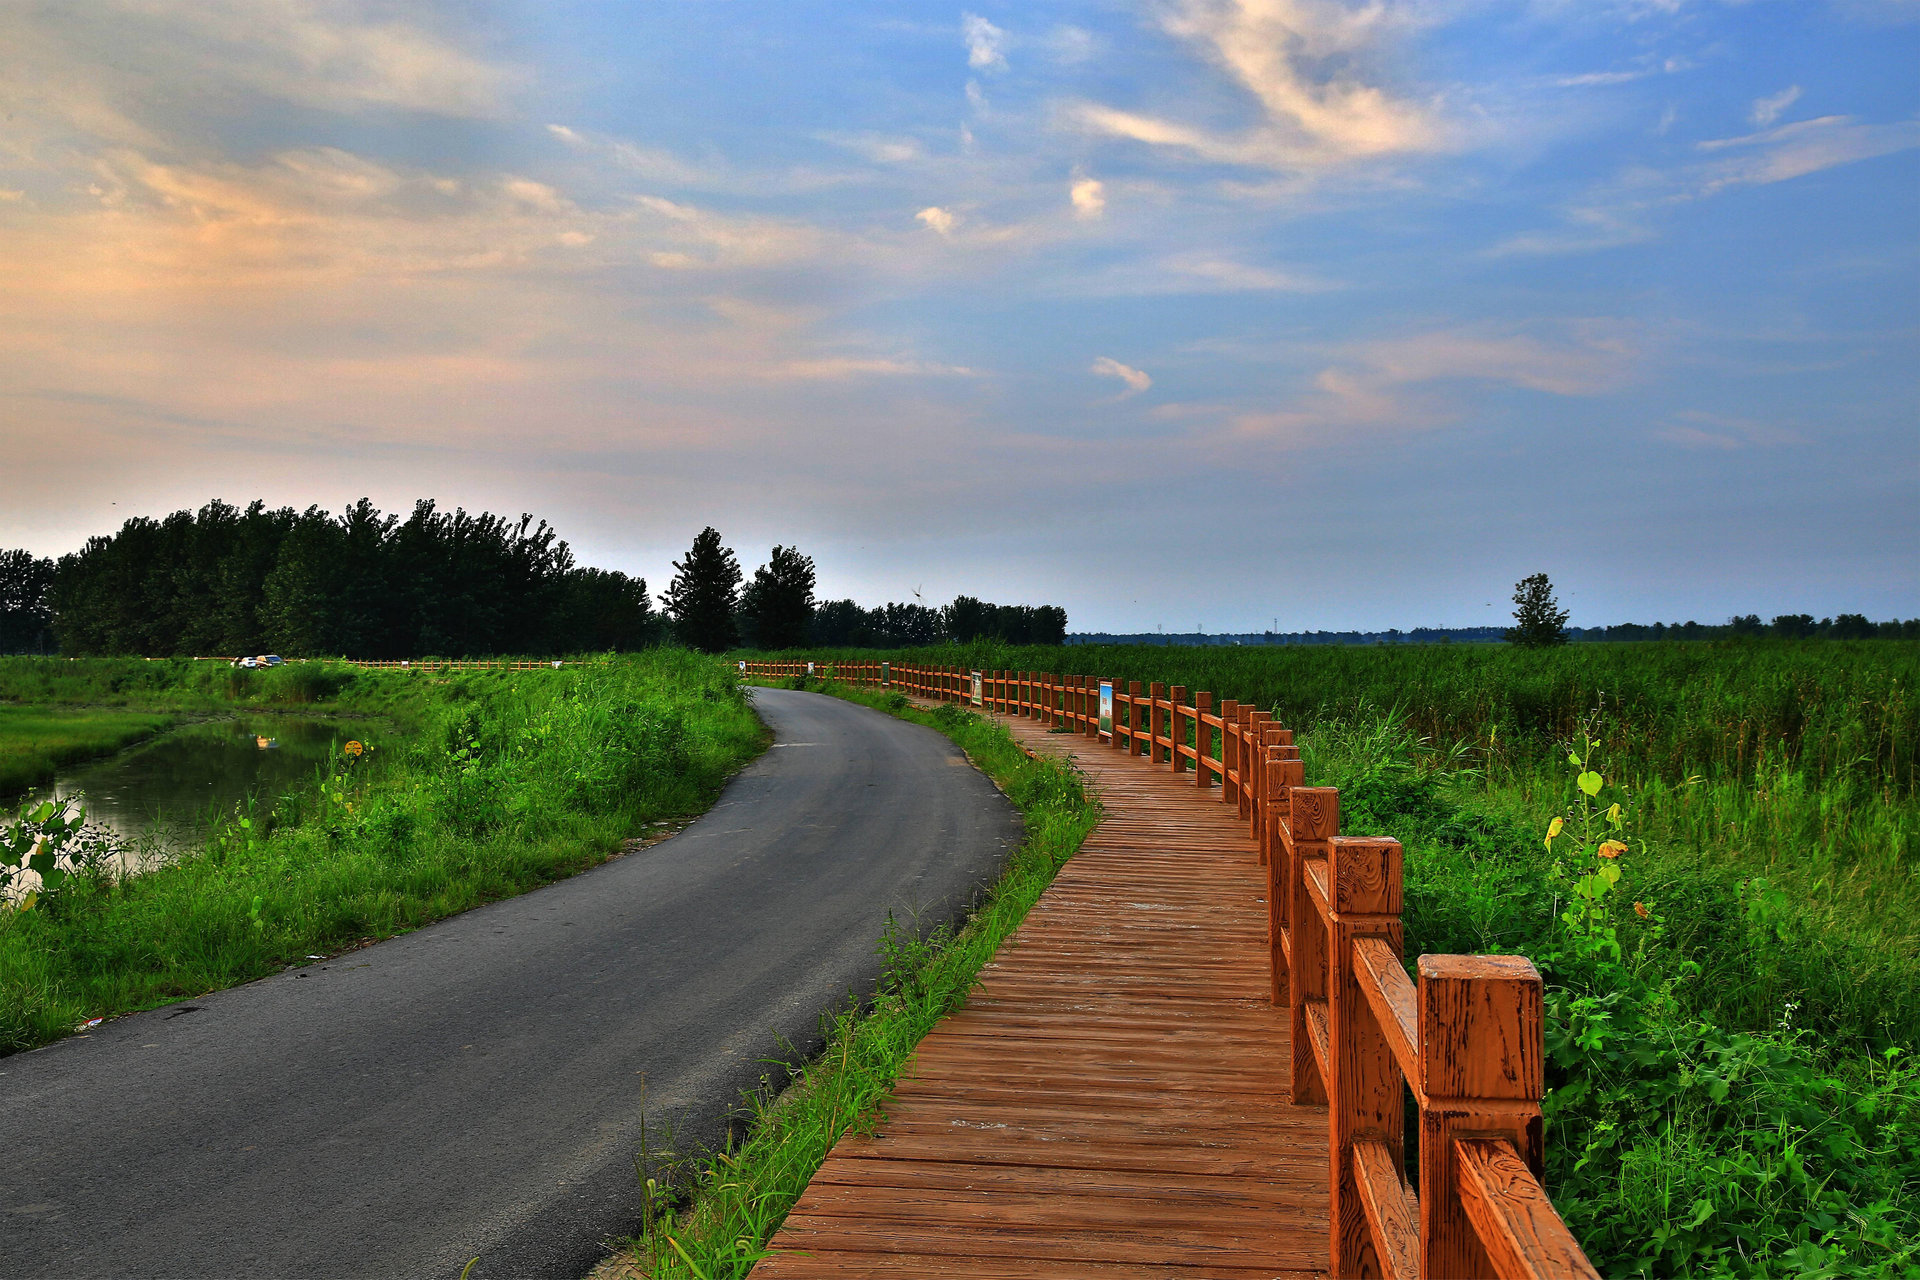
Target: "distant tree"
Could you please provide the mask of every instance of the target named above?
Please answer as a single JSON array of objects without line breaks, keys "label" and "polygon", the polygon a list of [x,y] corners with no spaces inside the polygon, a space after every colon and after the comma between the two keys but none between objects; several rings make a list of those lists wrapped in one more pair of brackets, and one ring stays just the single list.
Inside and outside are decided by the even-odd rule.
[{"label": "distant tree", "polygon": [[25,550],[0,551],[0,653],[47,653],[53,648],[53,598],[55,567],[53,560],[34,557]]},{"label": "distant tree", "polygon": [[941,610],[944,629],[954,642],[967,643],[982,637],[995,634],[996,607],[971,596],[959,595]]},{"label": "distant tree", "polygon": [[877,645],[878,630],[871,622],[869,612],[850,599],[820,603],[816,606],[809,637],[813,644],[825,647],[873,647]]},{"label": "distant tree", "polygon": [[889,603],[875,613],[882,614],[881,643],[884,647],[924,647],[938,644],[948,639],[941,610],[914,603]]},{"label": "distant tree", "polygon": [[1765,627],[1757,614],[1730,617],[1728,625],[1732,634],[1738,636],[1755,636],[1764,634]]},{"label": "distant tree", "polygon": [[286,655],[305,658],[343,654],[341,629],[337,622],[337,583],[343,539],[342,531],[322,509],[314,505],[305,512],[283,540],[274,569],[266,576],[259,617],[266,644]]},{"label": "distant tree", "polygon": [[813,594],[816,578],[814,562],[794,548],[773,546],[768,563],[758,569],[741,594],[739,612],[745,642],[761,650],[782,650],[800,647],[808,641],[815,608]]},{"label": "distant tree", "polygon": [[735,616],[742,574],[734,554],[721,544],[721,535],[709,526],[695,538],[685,559],[673,563],[676,573],[661,601],[682,643],[704,652],[717,653],[734,647],[737,641]]},{"label": "distant tree", "polygon": [[1537,573],[1517,582],[1513,599],[1517,607],[1514,614],[1515,626],[1504,633],[1508,643],[1523,647],[1547,647],[1567,643],[1566,625],[1569,613],[1558,608],[1548,576],[1544,573]]},{"label": "distant tree", "polygon": [[1871,637],[1876,634],[1876,626],[1863,615],[1844,613],[1836,616],[1829,634],[1835,639],[1863,639]]},{"label": "distant tree", "polygon": [[1808,614],[1774,616],[1770,628],[1774,635],[1788,639],[1806,639],[1814,635],[1818,625],[1812,615]]},{"label": "distant tree", "polygon": [[618,572],[584,567],[568,573],[562,590],[563,602],[558,613],[552,652],[632,651],[658,643],[661,628],[644,581]]}]

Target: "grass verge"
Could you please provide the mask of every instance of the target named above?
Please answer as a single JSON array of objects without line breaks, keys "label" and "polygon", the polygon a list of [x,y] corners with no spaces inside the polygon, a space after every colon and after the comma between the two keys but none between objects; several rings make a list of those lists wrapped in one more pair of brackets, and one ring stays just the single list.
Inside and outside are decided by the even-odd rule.
[{"label": "grass verge", "polygon": [[169,714],[118,709],[0,705],[0,796],[16,795],[51,779],[62,766],[116,751],[171,727],[178,717]]},{"label": "grass verge", "polygon": [[403,674],[340,672],[339,705],[410,707],[415,731],[338,758],[304,787],[244,804],[215,825],[202,846],[146,874],[118,879],[100,862],[69,875],[27,910],[0,909],[0,1054],[29,1049],[69,1034],[82,1020],[140,1010],[230,986],[538,887],[600,863],[651,824],[699,812],[710,805],[724,779],[761,750],[764,732],[723,664],[680,650],[659,650],[563,671],[478,671],[431,683]]},{"label": "grass verge", "polygon": [[951,737],[1024,813],[1026,836],[1003,875],[960,928],[942,927],[923,940],[912,928],[890,927],[878,943],[886,964],[874,999],[868,1008],[843,1010],[825,1019],[826,1046],[778,1096],[749,1096],[745,1138],[684,1164],[673,1178],[646,1179],[645,1227],[623,1252],[629,1274],[710,1279],[745,1277],[832,1147],[847,1130],[868,1131],[912,1050],[939,1020],[963,1004],[978,975],[1099,820],[1098,807],[1072,765],[1050,757],[1030,758],[1004,727],[949,704],[924,712],[902,697],[835,683],[809,686],[935,729]]}]

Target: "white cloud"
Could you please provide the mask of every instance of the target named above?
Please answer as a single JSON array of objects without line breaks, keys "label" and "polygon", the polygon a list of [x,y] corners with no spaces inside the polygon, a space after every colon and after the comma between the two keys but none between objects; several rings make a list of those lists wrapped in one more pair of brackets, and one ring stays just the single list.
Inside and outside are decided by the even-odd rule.
[{"label": "white cloud", "polygon": [[816,136],[821,140],[848,150],[875,164],[898,165],[921,159],[924,155],[924,148],[917,138],[891,136],[873,133],[824,133]]},{"label": "white cloud", "polygon": [[976,70],[1005,70],[1007,65],[1003,50],[1005,32],[986,19],[972,13],[965,13],[962,20],[962,29],[968,52],[968,66]]},{"label": "white cloud", "polygon": [[1620,387],[1632,376],[1637,349],[1615,322],[1582,321],[1548,327],[1543,333],[1507,332],[1477,327],[1434,331],[1349,345],[1313,378],[1311,391],[1283,409],[1229,412],[1230,425],[1239,433],[1310,441],[1361,428],[1427,429],[1458,417],[1454,398],[1442,393],[1445,383],[1490,382],[1569,397],[1597,395]]},{"label": "white cloud", "polygon": [[1698,148],[1705,153],[1728,152],[1729,159],[1708,166],[1697,193],[1707,196],[1729,186],[1779,182],[1845,164],[1920,146],[1920,121],[1912,120],[1880,125],[1862,124],[1847,116],[1830,116],[1786,125],[1743,137],[1700,142]]},{"label": "white cloud", "polygon": [[1126,389],[1121,393],[1120,398],[1125,398],[1147,391],[1153,383],[1149,374],[1108,357],[1103,356],[1095,359],[1088,371],[1096,375],[1118,378],[1125,384]]},{"label": "white cloud", "polygon": [[89,128],[109,127],[112,113],[125,113],[147,128],[174,109],[177,85],[245,91],[334,112],[396,109],[456,117],[487,117],[502,114],[507,93],[523,78],[517,70],[485,59],[422,23],[355,11],[359,7],[300,0],[107,0],[99,4],[39,7],[31,14],[0,15],[0,45],[28,52],[11,72],[45,85],[41,103],[79,118]]},{"label": "white cloud", "polygon": [[946,365],[922,361],[881,358],[832,357],[815,359],[786,360],[771,371],[771,376],[818,381],[841,380],[859,377],[892,376],[979,377],[979,371],[964,366]]},{"label": "white cloud", "polygon": [[1629,170],[1581,204],[1562,211],[1565,227],[1511,236],[1487,252],[1490,256],[1584,252],[1647,241],[1655,237],[1658,213],[1739,187],[1777,183],[1842,165],[1920,147],[1920,119],[1870,125],[1846,116],[1830,116],[1783,125],[1744,136],[1698,142],[1694,148],[1708,158],[1666,173],[1642,167]]},{"label": "white cloud", "polygon": [[1076,217],[1085,220],[1097,220],[1104,214],[1106,203],[1104,184],[1096,179],[1082,177],[1074,181],[1070,188],[1070,200]]},{"label": "white cloud", "polygon": [[937,206],[929,206],[915,214],[916,219],[944,238],[951,236],[958,223],[958,217],[946,209]]},{"label": "white cloud", "polygon": [[1755,447],[1777,447],[1807,443],[1805,437],[1793,431],[1753,419],[1694,410],[1675,413],[1674,421],[1656,431],[1656,437],[1688,448],[1732,451]]},{"label": "white cloud", "polygon": [[1554,83],[1560,87],[1586,87],[1609,86],[1636,81],[1653,73],[1648,68],[1639,70],[1585,73],[1560,77]]},{"label": "white cloud", "polygon": [[1444,130],[1431,109],[1396,95],[1370,77],[1370,64],[1398,29],[1411,24],[1410,11],[1377,2],[1355,10],[1329,0],[1180,0],[1163,22],[1168,31],[1198,46],[1210,60],[1223,67],[1262,107],[1264,123],[1240,135],[1224,137],[1193,126],[1098,105],[1083,105],[1073,114],[1088,129],[1155,145],[1185,149],[1211,160],[1281,168],[1323,165],[1369,157],[1430,150],[1442,145]]},{"label": "white cloud", "polygon": [[1753,103],[1749,118],[1753,125],[1763,128],[1773,124],[1783,112],[1803,95],[1800,85],[1793,85],[1773,95],[1757,99]]},{"label": "white cloud", "polygon": [[1163,264],[1169,269],[1210,290],[1224,292],[1259,291],[1322,292],[1338,286],[1304,275],[1257,266],[1215,254],[1193,253],[1176,256]]},{"label": "white cloud", "polygon": [[1072,66],[1081,64],[1091,60],[1101,47],[1092,33],[1083,28],[1070,25],[1061,25],[1050,32],[1044,41],[1044,47],[1054,60],[1063,65]]}]

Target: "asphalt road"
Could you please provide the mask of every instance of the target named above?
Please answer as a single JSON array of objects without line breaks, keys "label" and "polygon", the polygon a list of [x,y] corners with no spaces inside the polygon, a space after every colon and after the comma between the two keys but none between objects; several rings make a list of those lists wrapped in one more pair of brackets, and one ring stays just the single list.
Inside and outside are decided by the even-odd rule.
[{"label": "asphalt road", "polygon": [[811,1052],[821,1011],[871,987],[880,967],[874,949],[888,911],[919,910],[924,924],[951,917],[997,874],[1020,835],[1016,811],[945,737],[830,697],[759,689],[755,700],[777,744],[731,783],[713,810],[677,836],[552,886],[357,952],[161,1010],[110,1021],[84,1036],[0,1061],[0,1274],[9,1277],[455,1277],[477,1255],[473,1278],[582,1276],[636,1221],[641,1079],[645,1075],[649,1137],[670,1120],[681,1146],[721,1135],[742,1089],[757,1082],[784,1041]]}]

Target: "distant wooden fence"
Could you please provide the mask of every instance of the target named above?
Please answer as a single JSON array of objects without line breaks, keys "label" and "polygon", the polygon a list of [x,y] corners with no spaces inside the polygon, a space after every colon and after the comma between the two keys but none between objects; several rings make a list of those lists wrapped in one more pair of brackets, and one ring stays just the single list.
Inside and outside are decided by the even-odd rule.
[{"label": "distant wooden fence", "polygon": [[561,660],[450,660],[427,659],[423,660],[343,660],[348,665],[364,668],[390,668],[429,671],[560,669],[564,665],[574,666],[585,665],[577,662],[565,663]]},{"label": "distant wooden fence", "polygon": [[[576,661],[550,660],[459,660],[437,659],[391,660],[310,659],[286,659],[281,666],[304,661],[331,661],[361,668],[388,668],[430,671],[500,669],[507,670],[534,669],[559,669],[563,666],[593,665]],[[234,657],[207,656],[195,657],[191,661],[209,661],[232,664],[242,660]],[[148,658],[147,661],[169,661],[163,658]]]},{"label": "distant wooden fence", "polygon": [[[1304,785],[1304,768],[1292,734],[1264,711],[1175,686],[1052,674],[896,664],[739,663],[742,675],[775,679],[817,675],[1032,718],[1214,787],[1249,825],[1267,872],[1272,1000],[1289,1009],[1293,1042],[1292,1091],[1295,1103],[1327,1106],[1330,1144],[1330,1275],[1337,1277],[1382,1276],[1404,1280],[1470,1277],[1528,1280],[1598,1276],[1542,1189],[1543,1009],[1541,976],[1524,956],[1422,955],[1416,984],[1404,967],[1402,849],[1394,839],[1340,836],[1338,790]],[[1406,1177],[1405,1089],[1418,1105],[1417,1185]]]}]

